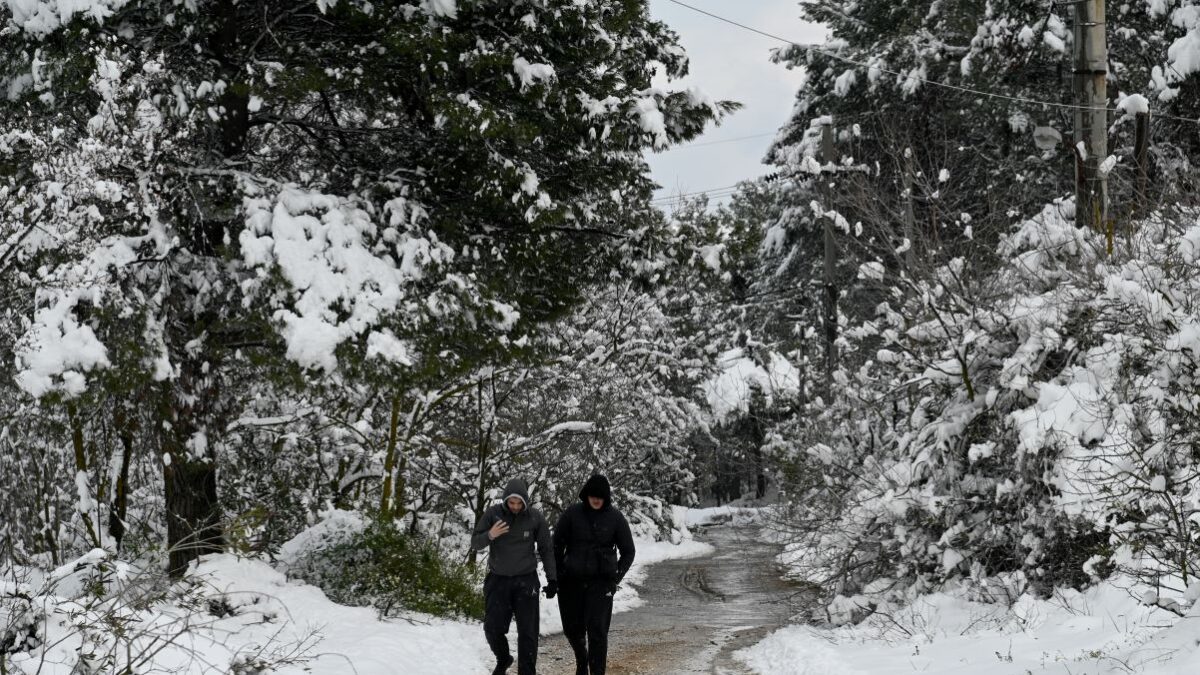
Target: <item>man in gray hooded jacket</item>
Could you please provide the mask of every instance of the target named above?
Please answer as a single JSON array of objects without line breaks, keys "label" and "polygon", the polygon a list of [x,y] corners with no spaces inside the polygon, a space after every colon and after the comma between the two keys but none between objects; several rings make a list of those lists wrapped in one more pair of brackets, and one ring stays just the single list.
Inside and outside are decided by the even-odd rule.
[{"label": "man in gray hooded jacket", "polygon": [[484,633],[498,663],[492,675],[503,675],[513,662],[507,639],[510,624],[515,615],[518,637],[518,675],[535,675],[539,630],[539,580],[536,572],[537,558],[541,559],[547,580],[546,596],[553,599],[558,589],[555,561],[548,524],[540,512],[530,506],[527,485],[523,479],[512,479],[506,487],[503,500],[485,511],[474,529],[471,545],[474,550],[489,549],[488,573],[484,583],[485,605]]}]

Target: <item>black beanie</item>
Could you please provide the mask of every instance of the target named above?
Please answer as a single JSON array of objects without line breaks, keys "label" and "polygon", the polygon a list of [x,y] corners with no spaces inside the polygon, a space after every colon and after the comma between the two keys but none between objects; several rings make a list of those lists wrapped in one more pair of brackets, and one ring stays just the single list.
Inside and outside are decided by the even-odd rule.
[{"label": "black beanie", "polygon": [[580,498],[585,500],[588,496],[601,498],[608,502],[611,497],[611,488],[609,482],[605,476],[600,474],[594,474],[587,480],[580,493]]}]

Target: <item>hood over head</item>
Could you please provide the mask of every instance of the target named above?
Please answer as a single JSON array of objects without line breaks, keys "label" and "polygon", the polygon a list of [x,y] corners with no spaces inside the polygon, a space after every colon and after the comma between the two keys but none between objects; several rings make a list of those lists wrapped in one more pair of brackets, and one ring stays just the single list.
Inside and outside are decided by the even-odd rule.
[{"label": "hood over head", "polygon": [[606,508],[611,504],[611,488],[608,479],[603,475],[598,473],[591,476],[584,485],[580,492],[580,496],[581,500],[586,500],[590,496],[604,499]]},{"label": "hood over head", "polygon": [[509,498],[514,496],[520,498],[527,508],[529,508],[530,502],[527,483],[523,479],[515,478],[508,482],[504,490],[504,502],[506,503]]}]

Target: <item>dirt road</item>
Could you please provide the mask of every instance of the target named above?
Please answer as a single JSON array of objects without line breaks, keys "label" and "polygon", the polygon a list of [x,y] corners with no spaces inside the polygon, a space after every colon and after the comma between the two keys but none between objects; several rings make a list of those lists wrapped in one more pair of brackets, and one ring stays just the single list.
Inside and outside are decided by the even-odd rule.
[{"label": "dirt road", "polygon": [[[779,548],[755,540],[756,531],[750,526],[715,525],[697,532],[697,538],[715,546],[716,552],[705,558],[666,561],[650,566],[645,583],[637,587],[645,605],[628,612],[614,615],[610,635],[609,675],[672,675],[676,674],[749,675],[749,671],[732,657],[733,652],[754,643],[785,622],[797,609],[796,589],[780,579],[774,560]],[[574,675],[574,656],[562,635],[542,637],[538,673],[546,675]]]}]

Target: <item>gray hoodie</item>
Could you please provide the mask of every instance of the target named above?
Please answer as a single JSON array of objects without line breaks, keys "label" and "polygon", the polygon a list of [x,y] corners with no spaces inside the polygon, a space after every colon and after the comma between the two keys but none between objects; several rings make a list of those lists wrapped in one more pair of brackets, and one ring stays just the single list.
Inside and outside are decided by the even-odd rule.
[{"label": "gray hoodie", "polygon": [[[522,479],[513,479],[506,485],[502,501],[486,510],[474,529],[471,545],[474,550],[489,549],[488,567],[491,573],[503,576],[516,576],[536,573],[537,558],[541,559],[548,582],[556,580],[556,570],[549,525],[540,512],[530,506],[527,485]],[[493,540],[489,540],[488,531],[497,520],[503,520],[509,524],[509,531]],[[508,496],[519,496],[526,506],[520,513],[513,514],[508,508],[506,503]]]}]

